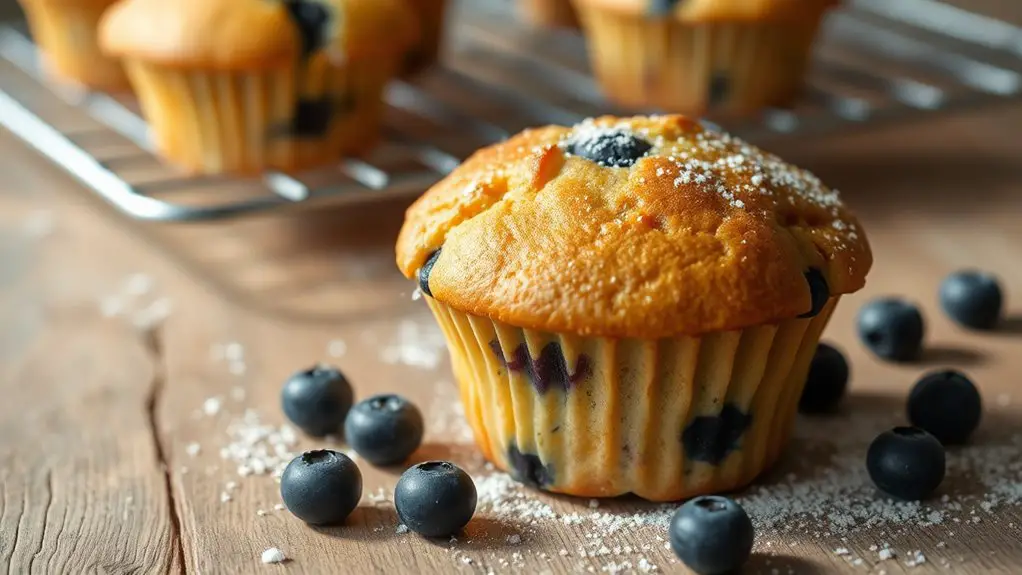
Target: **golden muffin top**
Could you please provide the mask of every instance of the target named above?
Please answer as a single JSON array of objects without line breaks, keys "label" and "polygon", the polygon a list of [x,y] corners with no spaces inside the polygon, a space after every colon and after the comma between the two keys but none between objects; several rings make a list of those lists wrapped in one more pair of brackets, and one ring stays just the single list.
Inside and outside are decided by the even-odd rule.
[{"label": "golden muffin top", "polygon": [[582,0],[587,4],[631,14],[640,14],[655,18],[672,17],[681,21],[705,22],[710,21],[727,21],[800,20],[819,17],[820,13],[837,4],[841,0]]},{"label": "golden muffin top", "polygon": [[611,337],[655,338],[742,328],[817,313],[828,297],[861,289],[873,257],[859,222],[817,177],[749,144],[680,115],[625,118],[602,117],[572,127],[550,126],[526,131],[504,142],[479,151],[409,207],[396,245],[398,267],[409,278],[417,276],[424,292],[456,309],[525,328]]},{"label": "golden muffin top", "polygon": [[339,61],[393,51],[403,51],[418,39],[418,24],[414,13],[400,0],[124,0],[105,13],[100,25],[101,45],[109,55],[133,57],[170,66],[196,67],[219,70],[245,70],[270,68],[294,62],[296,58],[324,50],[333,59]]}]

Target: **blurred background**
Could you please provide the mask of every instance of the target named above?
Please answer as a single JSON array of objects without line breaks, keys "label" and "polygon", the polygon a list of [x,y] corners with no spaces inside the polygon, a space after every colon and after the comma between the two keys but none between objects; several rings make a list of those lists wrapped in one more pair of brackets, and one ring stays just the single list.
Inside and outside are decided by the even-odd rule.
[{"label": "blurred background", "polygon": [[[591,73],[581,37],[575,30],[542,30],[515,20],[508,0],[462,0],[452,14],[442,64],[417,77],[396,79],[389,85],[383,144],[365,157],[349,158],[301,174],[187,175],[161,161],[148,146],[146,127],[135,99],[51,83],[40,72],[33,46],[21,25],[0,30],[0,149],[0,392],[0,449],[3,492],[22,512],[0,513],[0,528],[22,533],[11,562],[55,556],[73,573],[101,563],[106,571],[165,572],[175,560],[197,564],[193,570],[251,573],[261,568],[254,545],[292,543],[301,557],[294,567],[326,573],[358,556],[377,561],[380,572],[451,572],[449,549],[391,538],[393,519],[380,510],[363,516],[384,552],[365,553],[366,540],[343,532],[312,532],[294,521],[251,520],[279,497],[275,483],[241,478],[218,457],[234,417],[252,410],[270,427],[280,424],[279,385],[296,370],[323,360],[340,364],[362,397],[372,392],[404,393],[427,412],[430,456],[470,461],[478,458],[459,407],[443,339],[423,302],[394,266],[394,241],[408,203],[472,151],[527,126],[619,110],[605,99]],[[1022,31],[1022,4],[1016,0],[848,0],[828,21],[814,54],[806,95],[794,109],[769,109],[751,118],[720,122],[837,188],[862,219],[877,259],[865,290],[844,298],[825,334],[855,365],[849,402],[829,427],[808,427],[766,487],[811,484],[812,477],[851,476],[873,430],[868,427],[836,447],[826,442],[856,425],[888,424],[902,415],[907,388],[925,370],[951,366],[968,370],[982,388],[990,413],[975,460],[1017,459],[1022,413],[1018,384],[1022,327],[1022,271],[1015,248],[1022,245]],[[901,549],[923,549],[934,567],[946,554],[963,573],[1019,572],[1022,556],[1018,541],[1019,507],[1000,507],[980,524],[954,499],[938,509],[965,517],[958,537],[900,519],[889,540]],[[894,293],[921,305],[928,327],[925,356],[911,365],[877,361],[855,338],[855,315],[865,301]],[[940,313],[936,287],[949,272],[974,265],[999,275],[1010,295],[1003,328],[993,333],[965,332]],[[833,537],[802,524],[777,538],[781,554],[797,546],[797,573],[861,572],[833,549],[877,547],[869,531]],[[547,571],[562,545],[572,549],[605,540],[560,522],[522,539],[523,572]],[[393,488],[394,473],[365,467],[367,492]],[[591,512],[585,502],[545,498],[559,512]],[[614,501],[599,510],[634,514],[644,508],[632,501]],[[986,488],[962,473],[956,478],[967,495]],[[224,484],[244,483],[231,505],[223,503]],[[14,0],[0,0],[0,20],[19,12]],[[176,501],[183,518],[175,534],[167,526]],[[1001,478],[1007,492],[1017,495],[1022,476]],[[857,499],[870,517],[876,498],[872,490]],[[185,540],[187,552],[172,558],[173,539]],[[658,562],[667,567],[670,553],[655,544]],[[762,572],[789,564],[772,555]],[[79,539],[73,546],[54,538],[72,531]],[[981,450],[1002,440],[1013,451]],[[794,508],[805,503],[797,498],[771,505]]]},{"label": "blurred background", "polygon": [[7,18],[12,18],[20,14],[20,8],[15,0],[0,0],[0,18],[6,19]]}]

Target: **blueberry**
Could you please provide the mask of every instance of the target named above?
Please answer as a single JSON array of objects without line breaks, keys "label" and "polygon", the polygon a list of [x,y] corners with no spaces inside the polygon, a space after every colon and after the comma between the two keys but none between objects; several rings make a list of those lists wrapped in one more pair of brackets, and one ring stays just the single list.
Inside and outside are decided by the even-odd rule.
[{"label": "blueberry", "polygon": [[915,385],[909,395],[907,408],[909,421],[912,425],[928,432],[945,444],[961,443],[967,440],[980,422],[982,410],[981,397],[975,385],[962,373],[952,370],[945,370],[927,373]]},{"label": "blueberry", "polygon": [[298,30],[302,45],[302,53],[306,58],[326,45],[326,31],[331,19],[331,15],[325,3],[317,2],[311,2],[307,0],[286,0],[285,4],[289,15]]},{"label": "blueberry", "polygon": [[391,465],[403,462],[419,447],[424,433],[424,422],[420,411],[405,398],[390,393],[371,397],[356,404],[348,414],[344,424],[345,438],[349,445],[363,458],[374,465],[381,466]]},{"label": "blueberry", "polygon": [[341,372],[333,367],[321,365],[293,374],[284,385],[281,396],[283,410],[288,419],[307,434],[317,437],[321,437],[339,432],[353,401],[353,391],[348,381]]},{"label": "blueberry", "polygon": [[432,293],[429,286],[429,277],[434,266],[441,253],[441,249],[436,249],[427,259],[418,272],[418,281],[420,289],[425,295],[432,297]]},{"label": "blueberry", "polygon": [[652,149],[652,145],[623,128],[590,128],[577,131],[566,141],[564,150],[569,154],[587,159],[605,167],[615,167],[619,168],[630,167],[639,159],[644,156]]},{"label": "blueberry", "polygon": [[946,468],[945,451],[939,440],[924,430],[914,427],[897,427],[879,435],[869,446],[867,456],[867,470],[875,485],[882,491],[896,498],[911,501],[922,500],[934,492],[944,479]]},{"label": "blueberry", "polygon": [[710,105],[717,105],[725,103],[729,98],[731,91],[731,85],[730,76],[725,72],[715,72],[711,78],[708,90],[708,101]]},{"label": "blueberry", "polygon": [[881,358],[894,361],[912,361],[921,355],[924,332],[924,321],[919,309],[914,305],[904,300],[896,298],[881,298],[870,302],[861,309],[858,315],[857,326],[860,338],[871,351]]},{"label": "blueberry", "polygon": [[752,423],[752,414],[744,412],[733,403],[727,403],[721,409],[719,415],[703,415],[694,418],[684,430],[681,438],[687,460],[695,461],[718,465],[729,455],[740,447],[740,440]]},{"label": "blueberry", "polygon": [[841,351],[825,343],[820,343],[817,347],[813,358],[811,362],[805,386],[799,402],[799,410],[804,413],[822,413],[834,411],[846,391],[849,377],[849,366]]},{"label": "blueberry", "polygon": [[461,530],[471,519],[476,509],[477,497],[476,487],[469,475],[454,464],[444,461],[429,461],[412,466],[402,474],[395,488],[394,499],[396,510],[401,520],[410,530],[428,537],[439,537],[451,535]]},{"label": "blueberry", "polygon": [[649,9],[649,14],[652,16],[665,16],[671,13],[675,6],[682,0],[650,0]]},{"label": "blueberry", "polygon": [[799,316],[801,318],[809,318],[817,316],[823,309],[827,303],[830,297],[829,287],[825,277],[819,269],[815,268],[810,268],[804,275],[808,285],[811,297],[811,307],[809,311]]},{"label": "blueberry", "polygon": [[318,525],[331,525],[343,523],[356,507],[362,495],[362,476],[356,464],[344,454],[330,450],[317,450],[304,453],[291,461],[285,469],[281,477],[280,488],[283,501],[291,513],[309,524]]},{"label": "blueberry", "polygon": [[731,499],[718,496],[702,496],[688,501],[679,508],[671,520],[669,536],[673,551],[689,569],[701,575],[713,575],[734,572],[740,569],[750,556],[754,540],[754,529],[749,517],[743,508]]},{"label": "blueberry", "polygon": [[939,290],[939,297],[942,308],[949,317],[965,327],[983,330],[995,328],[1001,316],[1003,297],[1001,288],[995,276],[979,271],[967,270],[953,273],[944,279]]},{"label": "blueberry", "polygon": [[554,484],[554,477],[552,465],[546,464],[536,455],[522,452],[513,441],[508,450],[508,462],[511,468],[511,475],[516,479],[532,487],[539,488],[545,488]]}]

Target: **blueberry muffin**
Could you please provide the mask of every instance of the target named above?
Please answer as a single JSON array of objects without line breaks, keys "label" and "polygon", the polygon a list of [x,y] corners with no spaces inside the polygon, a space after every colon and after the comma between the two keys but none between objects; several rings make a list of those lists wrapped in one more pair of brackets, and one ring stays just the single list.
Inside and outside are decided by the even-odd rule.
[{"label": "blueberry muffin", "polygon": [[105,10],[118,0],[19,0],[27,18],[33,38],[40,50],[44,67],[49,74],[59,80],[67,80],[93,88],[110,91],[119,91],[128,88],[128,80],[119,62],[102,54],[99,47],[97,31],[99,21]]},{"label": "blueberry muffin", "polygon": [[538,26],[554,28],[576,28],[580,25],[574,8],[569,0],[519,0],[521,14],[526,21]]},{"label": "blueberry muffin", "polygon": [[419,20],[421,35],[420,40],[407,55],[404,66],[405,74],[414,74],[432,65],[437,61],[440,51],[442,41],[447,9],[448,0],[406,0]]},{"label": "blueberry muffin", "polygon": [[418,283],[447,340],[453,368],[475,437],[486,457],[522,481],[552,491],[587,497],[606,497],[632,493],[651,500],[672,500],[744,486],[775,461],[787,441],[815,346],[841,295],[862,288],[873,257],[861,227],[833,192],[811,174],[737,139],[682,116],[589,119],[573,127],[552,126],[530,130],[475,154],[409,208],[396,247],[398,268]]},{"label": "blueberry muffin", "polygon": [[106,53],[122,59],[161,154],[191,172],[256,172],[270,168],[293,171],[333,162],[342,155],[363,152],[376,140],[383,111],[382,92],[387,81],[397,74],[409,46],[417,40],[418,28],[413,15],[402,0],[126,0],[110,9],[101,22],[101,43]]},{"label": "blueberry muffin", "polygon": [[796,98],[800,90],[817,30],[825,13],[838,0],[685,0],[574,0],[586,35],[593,69],[608,96],[620,104],[642,108],[654,107],[673,112],[700,114],[711,111],[742,115],[767,107],[788,105]]}]

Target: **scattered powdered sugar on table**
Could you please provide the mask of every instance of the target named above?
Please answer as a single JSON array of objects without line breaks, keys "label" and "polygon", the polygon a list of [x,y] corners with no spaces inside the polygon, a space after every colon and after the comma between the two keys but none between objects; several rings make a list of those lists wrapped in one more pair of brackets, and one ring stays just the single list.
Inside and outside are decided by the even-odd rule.
[{"label": "scattered powdered sugar on table", "polygon": [[428,369],[436,369],[446,354],[446,343],[440,330],[433,322],[425,322],[406,319],[401,321],[398,325],[396,335],[383,343],[380,352],[381,360],[389,364],[400,364]]},{"label": "scattered powdered sugar on table", "polygon": [[263,551],[261,555],[261,561],[265,564],[278,564],[287,560],[285,554],[279,549],[274,546]]},{"label": "scattered powdered sugar on table", "polygon": [[213,343],[210,352],[211,358],[215,361],[221,361],[226,363],[228,370],[231,374],[239,377],[244,375],[247,371],[246,355],[244,346],[239,342]]},{"label": "scattered powdered sugar on table", "polygon": [[438,441],[459,446],[464,445],[471,445],[473,441],[472,431],[466,420],[464,407],[459,397],[456,384],[446,381],[437,381],[433,386],[434,394],[427,412],[428,418],[426,429],[427,438],[434,438]]},{"label": "scattered powdered sugar on table", "polygon": [[163,323],[170,315],[172,311],[172,305],[169,298],[155,295],[155,280],[147,274],[137,273],[125,278],[114,293],[101,299],[99,305],[101,314],[105,317],[112,318],[119,317],[127,319],[135,328],[142,330],[150,330]]},{"label": "scattered powdered sugar on table", "polygon": [[26,237],[36,240],[46,238],[54,233],[56,226],[56,219],[54,213],[49,210],[41,209],[29,213],[22,222],[22,231]]},{"label": "scattered powdered sugar on table", "polygon": [[339,358],[344,356],[347,352],[347,344],[344,340],[338,339],[330,341],[327,346],[327,355],[332,358]]},{"label": "scattered powdered sugar on table", "polygon": [[[901,423],[897,416],[861,413],[798,422],[794,444],[788,450],[789,454],[800,451],[807,454],[832,452],[828,459],[810,469],[784,474],[780,480],[767,478],[736,498],[749,513],[761,534],[792,532],[812,533],[815,537],[841,535],[882,527],[898,531],[964,521],[980,513],[988,515],[1000,505],[1022,505],[1022,434],[984,438],[969,445],[947,450],[946,494],[938,499],[921,502],[894,501],[879,494],[870,479],[865,464],[865,454],[869,444],[877,434]],[[971,486],[967,491],[955,490],[955,479]]]},{"label": "scattered powdered sugar on table", "polygon": [[252,409],[247,409],[242,416],[231,421],[227,427],[228,443],[220,451],[221,458],[236,465],[237,473],[242,476],[271,474],[278,477],[296,454],[293,449],[297,444],[297,436],[293,428],[288,425],[277,426],[262,422],[257,412]]}]

